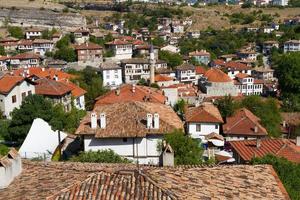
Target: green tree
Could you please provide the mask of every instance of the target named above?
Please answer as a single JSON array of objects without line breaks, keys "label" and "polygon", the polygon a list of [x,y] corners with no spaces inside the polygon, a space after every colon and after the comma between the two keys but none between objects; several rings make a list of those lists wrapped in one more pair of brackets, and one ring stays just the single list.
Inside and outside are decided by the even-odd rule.
[{"label": "green tree", "polygon": [[54,57],[55,59],[59,59],[69,62],[75,62],[77,59],[77,57],[74,49],[69,47],[64,47],[60,49],[59,49],[54,53]]},{"label": "green tree", "polygon": [[270,136],[275,137],[279,137],[281,133],[280,130],[281,117],[279,107],[278,109],[278,104],[275,99],[271,98],[266,99],[262,99],[262,97],[256,96],[249,96],[245,98],[244,98],[241,103],[240,107],[245,107],[261,119],[261,121],[262,125],[266,128]]},{"label": "green tree", "polygon": [[300,174],[300,164],[293,163],[284,158],[280,158],[273,155],[267,155],[262,158],[254,158],[252,161],[253,164],[267,164],[272,165],[274,169],[278,175],[289,195],[292,200],[299,200],[300,198],[300,178],[299,180]]},{"label": "green tree", "polygon": [[162,37],[156,37],[152,40],[152,44],[155,46],[161,47],[166,43]]},{"label": "green tree", "polygon": [[7,155],[7,154],[9,151],[9,149],[6,145],[0,144],[0,159],[2,155],[3,156]]},{"label": "green tree", "polygon": [[0,55],[6,55],[6,53],[4,47],[0,45]]},{"label": "green tree", "polygon": [[73,156],[75,157],[70,158],[70,161],[77,162],[82,162],[101,163],[130,163],[131,161],[125,158],[123,158],[114,152],[114,151],[110,149],[108,150],[99,150],[95,152],[91,151],[87,152],[80,152],[78,156]]},{"label": "green tree", "polygon": [[299,108],[300,100],[300,52],[293,52],[295,53],[290,53],[282,55],[277,59],[276,58],[275,68],[275,72],[278,78],[279,82],[280,89],[283,96],[285,105],[283,106],[290,108],[294,107],[295,112],[296,111],[300,111],[300,106]]},{"label": "green tree", "polygon": [[202,162],[202,157],[203,149],[201,148],[201,144],[198,140],[194,139],[189,136],[185,136],[183,131],[181,130],[174,130],[172,133],[166,134],[164,138],[168,144],[170,144],[173,150],[174,150],[175,162],[176,165],[184,165],[201,164]]},{"label": "green tree", "polygon": [[183,116],[185,112],[185,108],[187,105],[187,104],[184,99],[179,99],[181,100],[178,100],[174,106],[174,110],[181,116]]},{"label": "green tree", "polygon": [[171,53],[167,51],[159,51],[159,59],[166,61],[168,65],[169,66],[173,68],[182,64],[183,62],[183,60],[181,55],[177,53]]},{"label": "green tree", "polygon": [[19,27],[14,27],[10,26],[9,28],[8,26],[8,31],[10,35],[10,36],[20,39],[24,38],[24,35],[22,29]]},{"label": "green tree", "polygon": [[232,96],[228,95],[230,96],[224,96],[226,97],[217,100],[216,103],[217,106],[223,118],[226,119],[228,117],[232,116],[237,108],[238,105],[234,101],[232,97]]}]

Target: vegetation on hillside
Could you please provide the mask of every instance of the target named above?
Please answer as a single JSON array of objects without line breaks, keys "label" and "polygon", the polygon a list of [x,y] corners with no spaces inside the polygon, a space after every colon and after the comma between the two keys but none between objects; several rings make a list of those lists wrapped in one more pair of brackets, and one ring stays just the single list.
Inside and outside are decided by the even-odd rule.
[{"label": "vegetation on hillside", "polygon": [[77,58],[76,54],[74,49],[70,47],[70,45],[73,41],[74,43],[74,35],[72,34],[67,34],[59,40],[56,44],[56,48],[58,48],[58,49],[54,54],[54,58],[57,59],[63,60],[69,62],[75,62]]},{"label": "vegetation on hillside", "polygon": [[159,59],[160,59],[167,62],[168,66],[172,68],[176,68],[174,67],[181,65],[183,63],[183,59],[181,55],[177,53],[171,53],[167,51],[159,51]]}]

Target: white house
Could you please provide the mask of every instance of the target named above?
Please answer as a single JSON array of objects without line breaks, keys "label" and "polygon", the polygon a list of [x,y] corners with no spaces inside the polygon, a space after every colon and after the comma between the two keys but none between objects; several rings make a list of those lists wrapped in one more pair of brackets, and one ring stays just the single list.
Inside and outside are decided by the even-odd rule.
[{"label": "white house", "polygon": [[0,78],[0,110],[4,116],[4,117],[9,118],[10,118],[10,114],[15,108],[19,108],[22,103],[22,102],[26,96],[33,94],[35,94],[35,87],[32,82],[25,78],[21,76],[17,76],[9,75],[8,74],[1,77]]},{"label": "white house", "polygon": [[13,68],[25,68],[36,67],[40,64],[40,60],[41,60],[39,55],[32,53],[26,52],[24,53],[23,53],[13,56],[9,58],[10,64]]},{"label": "white house", "polygon": [[107,43],[106,44],[106,45],[110,51],[111,50],[114,54],[114,58],[118,60],[127,59],[128,59],[132,58],[133,50],[132,44],[130,42],[126,41],[118,40],[114,40],[114,41]]},{"label": "white house", "polygon": [[240,50],[237,54],[240,59],[245,60],[251,60],[256,61],[257,57],[257,55],[255,51],[247,50]]},{"label": "white house", "polygon": [[37,39],[33,40],[33,51],[34,53],[39,55],[44,56],[46,52],[52,52],[54,47],[54,43],[50,40],[40,39]]},{"label": "white house", "polygon": [[172,109],[172,108],[166,105],[157,103],[130,101],[132,102],[123,102],[106,105],[96,106],[93,111],[84,118],[76,132],[77,135],[81,135],[83,137],[84,145],[84,151],[93,151],[110,149],[121,156],[132,160],[137,161],[141,164],[159,164],[159,159],[162,151],[157,148],[162,141],[164,134],[170,133],[175,129],[182,129],[183,127],[182,122]]},{"label": "white house", "polygon": [[72,99],[73,97],[73,104],[77,109],[81,110],[85,110],[85,96],[84,96],[87,92],[83,89],[77,85],[73,83],[67,79],[68,80],[60,80],[60,82],[64,84],[71,89]]},{"label": "white house", "polygon": [[31,39],[38,38],[42,36],[42,30],[38,28],[31,28],[26,30],[25,31],[25,38],[27,39]]},{"label": "white house", "polygon": [[231,61],[226,63],[225,62],[224,66],[220,67],[225,71],[227,71],[227,75],[232,79],[234,79],[237,74],[242,73],[247,74],[251,76],[252,70],[252,68],[243,63]]},{"label": "white house", "polygon": [[263,80],[259,80],[255,79],[247,74],[241,73],[240,73],[236,75],[235,84],[241,94],[246,95],[261,95],[263,91]]},{"label": "white house", "polygon": [[[126,59],[121,61],[122,73],[123,79],[125,83],[136,83],[142,78],[146,80],[150,78],[150,60],[148,59],[137,58],[133,58],[131,59]],[[155,63],[155,69],[166,68],[167,68],[167,64],[165,61],[157,60]]]},{"label": "white house", "polygon": [[285,54],[287,52],[291,52],[300,51],[300,40],[290,40],[284,43],[284,50]]},{"label": "white house", "polygon": [[263,44],[263,54],[270,54],[272,49],[274,48],[278,49],[279,47],[279,43],[276,41],[265,41]]},{"label": "white house", "polygon": [[176,68],[176,77],[180,82],[187,83],[195,83],[196,81],[196,73],[195,66],[190,64],[184,63]]},{"label": "white house", "polygon": [[210,103],[204,103],[199,106],[195,107],[192,107],[187,110],[186,117],[186,123],[187,133],[192,136],[191,137],[204,140],[206,136],[212,133],[220,134],[220,127],[223,123],[223,120],[219,111],[217,107]]},{"label": "white house", "polygon": [[7,70],[7,63],[8,57],[6,56],[0,56],[0,71],[4,71]]},{"label": "white house", "polygon": [[122,69],[118,64],[110,62],[105,62],[100,65],[100,70],[102,74],[103,82],[103,86],[105,87],[109,87],[112,89],[114,89],[122,84]]},{"label": "white house", "polygon": [[48,160],[46,161],[51,161],[51,159],[55,151],[58,146],[67,136],[64,132],[60,132],[60,143],[59,140],[59,135],[58,131],[53,131],[51,127],[47,122],[40,118],[36,118],[33,122],[29,131],[24,141],[19,150],[19,153],[22,158],[30,159],[37,158],[42,158]]},{"label": "white house", "polygon": [[82,44],[89,41],[89,35],[90,35],[88,30],[81,28],[79,29],[78,29],[74,31],[73,32],[75,38],[75,42],[78,44]]}]

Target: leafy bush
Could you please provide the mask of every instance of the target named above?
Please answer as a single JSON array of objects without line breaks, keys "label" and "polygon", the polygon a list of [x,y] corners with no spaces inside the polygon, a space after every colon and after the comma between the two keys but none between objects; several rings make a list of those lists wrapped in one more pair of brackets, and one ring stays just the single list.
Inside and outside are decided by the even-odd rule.
[{"label": "leafy bush", "polygon": [[171,134],[166,134],[164,139],[165,139],[167,143],[171,145],[171,146],[174,151],[175,160],[175,164],[180,165],[184,165],[201,164],[202,162],[202,156],[203,150],[200,145],[201,145],[199,140],[194,139],[189,136],[184,135],[184,132],[181,130],[174,130]]},{"label": "leafy bush", "polygon": [[130,163],[131,161],[125,158],[123,158],[114,152],[114,151],[110,149],[108,150],[99,150],[95,152],[94,151],[84,152],[80,152],[78,156],[75,156],[70,159],[70,161],[77,162],[81,162],[100,163]]},{"label": "leafy bush", "polygon": [[159,51],[159,59],[166,61],[168,65],[169,66],[173,68],[182,64],[183,62],[183,60],[181,55],[177,53],[171,53],[167,51]]},{"label": "leafy bush", "polygon": [[6,146],[2,144],[0,144],[0,157],[3,156],[7,155],[8,151],[9,153],[9,148]]},{"label": "leafy bush", "polygon": [[262,158],[254,158],[252,161],[253,164],[271,164],[278,175],[280,179],[288,193],[291,199],[295,200],[299,200],[300,198],[300,164],[296,164],[291,162],[284,158],[279,158],[273,155],[267,155]]},{"label": "leafy bush", "polygon": [[20,39],[24,38],[24,35],[22,29],[19,27],[14,27],[10,26],[9,28],[8,26],[8,31],[10,35],[10,36]]}]

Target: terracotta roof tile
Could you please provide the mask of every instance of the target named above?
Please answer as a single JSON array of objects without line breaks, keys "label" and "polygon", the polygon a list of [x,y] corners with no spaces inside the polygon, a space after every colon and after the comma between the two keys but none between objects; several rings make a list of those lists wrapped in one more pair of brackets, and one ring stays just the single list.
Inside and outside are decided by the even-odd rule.
[{"label": "terracotta roof tile", "polygon": [[23,53],[10,57],[10,59],[17,59],[21,60],[30,59],[40,59],[39,55],[32,53],[24,52],[26,53]]},{"label": "terracotta roof tile", "polygon": [[94,43],[88,42],[90,43],[84,43],[79,45],[75,45],[75,49],[78,50],[98,50],[103,48],[99,45]]},{"label": "terracotta roof tile", "polygon": [[252,68],[248,66],[247,65],[242,63],[233,61],[230,61],[224,64],[226,65],[222,66],[227,69],[234,70],[239,70],[237,71],[244,70],[249,70]]},{"label": "terracotta roof tile", "polygon": [[185,166],[162,168],[158,167],[140,166],[140,172],[138,172],[136,166],[131,164],[107,164],[85,163],[59,162],[35,162],[23,160],[23,172],[12,183],[8,188],[0,190],[0,200],[8,199],[12,200],[23,199],[46,199],[50,200],[55,199],[72,199],[76,200],[93,198],[106,200],[111,199],[134,199],[157,200],[170,199],[168,200],[183,199],[247,199],[283,200],[289,198],[277,175],[271,166],[267,165],[242,165],[205,167],[201,166],[185,167]]},{"label": "terracotta roof tile", "polygon": [[229,142],[232,148],[240,155],[242,159],[246,161],[250,161],[253,157],[262,157],[268,154],[272,154],[277,156],[279,157],[283,157],[291,161],[296,163],[300,163],[300,147],[296,146],[291,140],[285,139],[261,139],[259,148],[256,144],[258,142],[255,140],[233,141]]},{"label": "terracotta roof tile", "polygon": [[164,104],[166,99],[166,98],[162,93],[162,91],[152,88],[149,87],[136,85],[134,92],[133,89],[133,85],[124,85],[122,86],[118,89],[112,90],[104,95],[97,98],[97,103],[96,101],[95,107],[99,105],[116,103],[119,102],[137,101],[146,102],[144,101],[159,103]]},{"label": "terracotta roof tile", "polygon": [[236,78],[240,78],[241,79],[245,78],[250,77],[250,75],[243,73],[239,73],[235,75]]},{"label": "terracotta roof tile", "polygon": [[61,81],[60,82],[64,84],[71,89],[72,96],[77,98],[78,97],[82,96],[88,92],[77,85],[69,81],[63,81],[65,80]]},{"label": "terracotta roof tile", "polygon": [[217,107],[210,103],[203,103],[203,104],[197,107],[192,107],[187,110],[186,115],[186,121],[189,122],[199,122],[218,123],[223,123],[223,120],[219,111]]},{"label": "terracotta roof tile", "polygon": [[[252,112],[245,108],[236,111],[231,117],[227,117],[226,122],[227,123],[223,125],[223,133],[226,135],[239,135],[252,136],[264,136],[268,135],[268,134],[266,130],[260,123],[260,119],[252,113]],[[257,127],[257,131],[255,133],[255,127]]]},{"label": "terracotta roof tile", "polygon": [[70,92],[71,92],[72,89],[64,84],[60,82],[53,80],[45,78],[41,78],[43,79],[39,79],[36,81],[37,85],[35,87],[36,94],[42,95],[57,96],[62,96]]},{"label": "terracotta roof tile", "polygon": [[204,75],[207,79],[208,81],[213,82],[232,82],[231,78],[229,76],[219,69],[215,68],[210,68],[212,69],[207,70],[205,74]]},{"label": "terracotta roof tile", "polygon": [[[77,129],[76,134],[93,134],[96,138],[118,137],[143,137],[149,134],[165,134],[171,132],[175,129],[183,129],[183,125],[181,120],[173,110],[172,108],[166,105],[157,103],[143,102],[131,102],[121,103],[117,103],[95,107],[94,111],[99,115],[101,113],[105,113],[106,117],[106,128],[102,129],[98,128],[93,130],[90,126],[91,120],[90,113],[87,114],[80,124],[79,128]],[[152,114],[157,113],[159,114],[159,129],[150,129],[146,127],[147,117],[148,112]]]},{"label": "terracotta roof tile", "polygon": [[4,94],[8,94],[14,87],[24,81],[25,78],[21,76],[12,76],[7,74],[1,77],[0,78],[0,93]]},{"label": "terracotta roof tile", "polygon": [[171,77],[158,74],[156,75],[155,76],[155,82],[160,82],[171,81],[174,79]]},{"label": "terracotta roof tile", "polygon": [[205,74],[206,70],[204,67],[200,66],[196,66],[195,68],[196,70],[196,74]]}]

